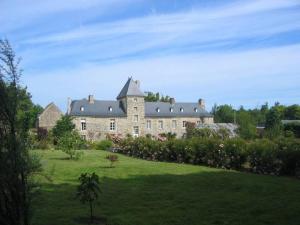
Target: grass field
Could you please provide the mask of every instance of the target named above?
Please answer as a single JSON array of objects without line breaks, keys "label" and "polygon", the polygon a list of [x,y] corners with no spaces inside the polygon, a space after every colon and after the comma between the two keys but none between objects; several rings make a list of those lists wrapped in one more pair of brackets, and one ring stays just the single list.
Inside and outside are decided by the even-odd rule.
[{"label": "grass field", "polygon": [[49,182],[43,177],[37,177],[41,185],[41,190],[34,200],[34,208],[33,225],[64,225],[83,224],[79,218],[88,217],[88,206],[80,203],[75,197],[78,176],[84,172],[96,172],[101,178],[101,187],[103,192],[96,208],[96,215],[107,218],[110,225],[213,225],[223,224],[234,225],[240,224],[249,225],[271,224],[276,225],[300,225],[300,181],[292,178],[257,175],[209,168],[205,167],[170,163],[150,162],[119,155],[119,161],[114,168],[109,168],[109,163],[104,157],[109,153],[102,151],[86,151],[82,159],[78,161],[67,160],[65,154],[59,151],[52,151],[35,151],[42,156],[42,161],[45,173],[52,174],[53,181]]}]

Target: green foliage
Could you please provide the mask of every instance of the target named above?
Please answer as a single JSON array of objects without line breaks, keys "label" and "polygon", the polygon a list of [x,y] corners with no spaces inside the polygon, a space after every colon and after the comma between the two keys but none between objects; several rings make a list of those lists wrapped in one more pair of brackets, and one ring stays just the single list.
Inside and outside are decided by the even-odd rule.
[{"label": "green foliage", "polygon": [[211,166],[231,169],[234,168],[236,169],[241,168],[246,159],[245,152],[246,146],[245,142],[240,139],[225,140],[225,143],[223,140],[214,138],[201,138],[179,139],[172,139],[162,142],[142,137],[132,139],[124,139],[121,144],[119,151],[124,154],[149,160],[156,160],[183,163],[203,164]]},{"label": "green foliage", "polygon": [[65,133],[58,139],[57,148],[61,150],[67,154],[68,156],[69,154],[70,159],[79,159],[81,155],[79,154],[82,154],[75,151],[79,149],[80,149],[84,146],[85,142],[80,136],[77,131],[70,131],[72,132]]},{"label": "green foliage", "polygon": [[216,123],[233,123],[234,121],[234,109],[229,105],[222,105],[220,106],[214,105],[212,112],[214,116],[214,119]]},{"label": "green foliage", "polygon": [[109,155],[108,156],[107,154],[106,159],[110,161],[110,168],[111,166],[111,169],[118,160],[118,155],[112,154]]},{"label": "green foliage", "polygon": [[63,115],[60,120],[58,120],[55,126],[52,130],[53,138],[54,136],[54,141],[56,142],[67,133],[69,133],[75,129],[75,124],[73,124],[72,119],[73,118],[67,115]]},{"label": "green foliage", "polygon": [[284,124],[283,127],[283,128],[285,132],[289,132],[291,134],[288,136],[293,136],[299,138],[300,138],[300,123],[298,122],[295,122],[293,123]]},{"label": "green foliage", "polygon": [[94,146],[96,150],[109,150],[113,145],[112,141],[108,140],[104,140],[97,142],[93,143]]},{"label": "green foliage", "polygon": [[239,126],[238,130],[239,136],[245,139],[252,139],[256,137],[256,128],[255,123],[249,113],[245,111],[240,111],[237,116],[237,122]]},{"label": "green foliage", "polygon": [[160,93],[147,92],[147,96],[145,96],[144,100],[147,102],[157,102],[159,101],[164,102],[168,102],[170,101],[170,97],[168,95],[164,96],[165,95],[160,96]]},{"label": "green foliage", "polygon": [[76,195],[83,204],[88,203],[90,207],[90,222],[93,223],[93,219],[94,215],[93,216],[94,202],[98,199],[100,192],[100,184],[98,175],[94,173],[90,174],[86,173],[82,173],[79,178],[80,184],[77,189],[77,195]]}]

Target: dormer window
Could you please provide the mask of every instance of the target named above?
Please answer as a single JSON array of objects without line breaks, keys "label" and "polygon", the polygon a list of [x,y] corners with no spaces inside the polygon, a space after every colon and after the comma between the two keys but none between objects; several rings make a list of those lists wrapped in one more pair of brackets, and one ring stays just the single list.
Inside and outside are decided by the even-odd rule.
[{"label": "dormer window", "polygon": [[174,110],[171,106],[170,111],[171,112],[175,111]]},{"label": "dormer window", "polygon": [[198,112],[198,109],[196,108],[194,108],[194,112]]},{"label": "dormer window", "polygon": [[112,111],[112,107],[110,105],[108,109],[111,113]]},{"label": "dormer window", "polygon": [[157,108],[156,111],[159,112],[160,112],[160,108]]},{"label": "dormer window", "polygon": [[185,111],[184,110],[181,106],[180,111],[181,112]]},{"label": "dormer window", "polygon": [[84,107],[82,105],[80,108],[80,111],[84,111]]}]

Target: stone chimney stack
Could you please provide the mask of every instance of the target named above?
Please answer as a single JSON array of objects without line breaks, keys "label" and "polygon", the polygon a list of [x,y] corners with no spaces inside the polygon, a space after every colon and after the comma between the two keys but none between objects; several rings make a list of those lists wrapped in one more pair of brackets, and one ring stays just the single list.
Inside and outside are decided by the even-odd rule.
[{"label": "stone chimney stack", "polygon": [[94,104],[94,96],[93,95],[89,95],[88,97],[88,101],[90,104]]},{"label": "stone chimney stack", "polygon": [[140,82],[141,81],[137,80],[135,82],[137,85],[139,89],[140,87]]},{"label": "stone chimney stack", "polygon": [[199,99],[198,102],[200,108],[205,109],[205,103],[204,99]]},{"label": "stone chimney stack", "polygon": [[175,98],[170,98],[170,100],[169,100],[171,105],[174,105],[175,103]]},{"label": "stone chimney stack", "polygon": [[69,115],[71,111],[71,103],[72,101],[70,97],[68,97],[67,108],[67,115]]}]

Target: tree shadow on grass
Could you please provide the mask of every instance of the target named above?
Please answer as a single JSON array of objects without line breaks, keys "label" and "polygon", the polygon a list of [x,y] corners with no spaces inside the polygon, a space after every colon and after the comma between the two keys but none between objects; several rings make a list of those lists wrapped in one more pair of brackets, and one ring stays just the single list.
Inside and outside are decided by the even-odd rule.
[{"label": "tree shadow on grass", "polygon": [[[283,225],[297,225],[300,219],[299,211],[300,207],[300,182],[291,179],[256,175],[221,170],[217,171],[178,175],[165,174],[157,175],[135,176],[122,179],[102,178],[102,193],[99,200],[99,204],[95,209],[95,216],[107,219],[107,225],[204,225],[217,224],[224,225],[228,224],[233,225],[262,225],[266,224]],[[88,218],[89,214],[88,206],[80,203],[75,197],[76,185],[69,183],[63,184],[43,184],[39,198],[34,203],[36,210],[33,225],[51,225],[55,224],[64,225],[74,224],[74,220],[79,224],[87,224],[79,218]]]}]

